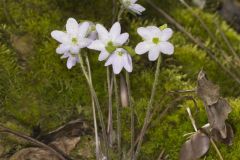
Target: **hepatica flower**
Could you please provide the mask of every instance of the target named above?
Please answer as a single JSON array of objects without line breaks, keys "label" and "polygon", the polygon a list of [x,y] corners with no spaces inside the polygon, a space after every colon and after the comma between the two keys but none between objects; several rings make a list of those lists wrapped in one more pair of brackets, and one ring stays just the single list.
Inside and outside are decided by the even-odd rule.
[{"label": "hepatica flower", "polygon": [[136,4],[137,0],[123,0],[121,1],[123,6],[127,9],[137,14],[141,15],[142,12],[145,11],[145,8],[142,6],[138,4]]},{"label": "hepatica flower", "polygon": [[169,28],[161,29],[155,26],[150,26],[146,27],[142,27],[138,28],[137,32],[144,40],[145,41],[141,42],[136,46],[135,51],[137,54],[141,55],[148,52],[148,57],[150,61],[156,61],[160,54],[161,53],[169,55],[173,54],[174,50],[174,46],[169,42],[168,41],[172,36],[173,32],[172,29]]},{"label": "hepatica flower", "polygon": [[100,51],[100,54],[98,60],[101,61],[106,60],[109,56],[112,53],[117,49],[115,48],[121,47],[128,39],[130,34],[126,33],[121,34],[121,27],[119,22],[116,22],[111,28],[109,32],[108,32],[106,28],[100,24],[97,24],[96,26],[96,30],[98,34],[98,39],[92,42],[87,48],[99,51]]},{"label": "hepatica flower", "polygon": [[131,57],[125,49],[121,48],[117,48],[111,55],[106,62],[105,65],[106,66],[112,65],[113,69],[113,71],[115,74],[119,74],[124,67],[128,72],[132,72],[133,67],[132,66],[132,61]]},{"label": "hepatica flower", "polygon": [[59,47],[55,51],[59,54],[63,54],[62,58],[68,58],[67,67],[70,69],[76,64],[77,60],[77,56],[76,56],[80,51],[81,49],[86,47],[93,41],[86,37],[88,33],[89,29],[89,23],[87,22],[83,22],[80,26],[78,23],[75,19],[71,18],[70,17],[67,21],[66,26],[66,31],[62,31],[56,30],[51,32],[51,36],[60,43]]}]

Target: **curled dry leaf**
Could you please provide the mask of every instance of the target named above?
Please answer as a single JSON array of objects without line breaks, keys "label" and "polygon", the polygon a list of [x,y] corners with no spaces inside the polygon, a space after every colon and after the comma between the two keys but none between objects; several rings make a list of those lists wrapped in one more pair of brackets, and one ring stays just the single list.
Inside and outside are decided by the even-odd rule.
[{"label": "curled dry leaf", "polygon": [[206,153],[209,149],[210,144],[210,140],[208,136],[205,134],[199,131],[198,131],[188,140],[184,143],[181,149],[180,154],[180,160],[195,160],[201,157],[206,154]]},{"label": "curled dry leaf", "polygon": [[213,106],[207,106],[206,109],[208,116],[208,120],[213,130],[214,129],[215,129],[219,131],[221,135],[221,137],[225,139],[227,136],[227,131],[225,121],[228,118],[228,114],[231,112],[231,108],[226,100],[222,98],[221,97],[217,103],[212,105]]},{"label": "curled dry leaf", "polygon": [[218,86],[213,84],[212,82],[208,80],[205,73],[201,70],[198,75],[197,83],[198,81],[197,90],[197,94],[203,101],[206,105],[212,105],[216,103],[217,103],[218,100],[220,96],[219,93],[219,88]]},{"label": "curled dry leaf", "polygon": [[232,128],[230,124],[226,123],[227,136],[226,138],[222,138],[222,137],[219,131],[215,129],[212,129],[211,134],[211,138],[212,136],[214,140],[217,141],[221,142],[230,146],[231,144],[232,146],[234,135],[234,133]]}]

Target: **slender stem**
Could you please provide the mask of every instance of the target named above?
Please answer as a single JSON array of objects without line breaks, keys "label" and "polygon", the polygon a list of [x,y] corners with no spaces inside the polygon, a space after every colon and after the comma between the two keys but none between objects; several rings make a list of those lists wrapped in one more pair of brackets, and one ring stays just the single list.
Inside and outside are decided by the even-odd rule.
[{"label": "slender stem", "polygon": [[141,130],[138,144],[136,150],[135,155],[136,160],[138,156],[142,145],[144,135],[145,135],[148,125],[150,122],[151,114],[153,107],[153,103],[156,92],[156,90],[158,83],[159,80],[158,80],[160,72],[161,58],[161,54],[158,58],[156,70],[155,74],[155,78],[153,83],[152,92],[151,90],[151,95],[147,109],[146,115],[145,117],[143,126]]},{"label": "slender stem", "polygon": [[131,109],[131,150],[130,148],[131,152],[131,160],[135,160],[134,149],[135,132],[135,128],[134,115],[134,106],[132,105],[131,96],[131,90],[130,81],[129,74],[130,73],[126,72],[126,80],[128,92],[129,100],[129,105]]},{"label": "slender stem", "polygon": [[61,160],[66,160],[63,155],[62,155],[54,149],[51,147],[37,140],[22,133],[17,132],[10,129],[0,124],[0,132],[3,132],[11,134],[24,139],[33,143],[41,147],[46,149],[55,155]]},{"label": "slender stem", "polygon": [[112,122],[113,124],[112,111],[112,99],[113,83],[113,78],[111,78],[110,73],[110,69],[111,68],[107,67],[107,77],[108,93],[108,126],[107,131],[109,138],[109,145],[111,146],[113,145],[112,138],[113,134],[112,136],[113,132],[113,126]]},{"label": "slender stem", "polygon": [[124,12],[124,10],[125,10],[123,6],[121,6],[121,7],[118,14],[117,19],[118,23],[119,22],[121,21],[121,17]]},{"label": "slender stem", "polygon": [[211,137],[210,139],[211,143],[216,151],[220,159],[220,160],[224,160],[222,155],[221,154],[221,153],[215,143],[213,139]]},{"label": "slender stem", "polygon": [[226,68],[222,62],[215,56],[214,52],[205,45],[201,40],[196,38],[189,32],[179,23],[173,18],[169,15],[163,10],[160,8],[154,3],[150,0],[144,0],[148,3],[157,11],[165,17],[169,22],[173,24],[182,32],[192,41],[205,51],[211,58],[213,60],[227,73],[238,83],[240,84],[240,79],[233,71],[228,68]]},{"label": "slender stem", "polygon": [[121,153],[122,155],[121,146],[121,111],[119,103],[119,99],[118,88],[116,76],[115,74],[113,75],[114,79],[114,85],[115,97],[116,101],[117,117],[117,135],[118,151],[118,159],[121,160]]},{"label": "slender stem", "polygon": [[[92,104],[93,115],[94,123],[94,129],[95,135],[96,151],[96,159],[99,160],[100,160],[100,152],[99,141],[100,143],[98,133],[97,123],[96,112],[96,110],[93,96],[91,94]],[[86,57],[86,61],[88,70],[90,83],[92,84],[91,68],[90,65],[89,59],[87,55],[85,55]]]},{"label": "slender stem", "polygon": [[192,115],[191,111],[189,107],[186,108],[188,109],[186,109],[188,113],[190,119],[193,127],[195,131],[196,133],[198,129],[197,128],[196,123]]},{"label": "slender stem", "polygon": [[78,54],[79,59],[81,68],[86,79],[89,86],[92,97],[94,98],[95,104],[97,108],[98,116],[100,120],[101,128],[102,126],[102,131],[104,142],[104,147],[106,154],[107,160],[108,158],[108,142],[107,138],[106,129],[104,122],[103,116],[100,105],[98,99],[98,98],[95,91],[93,86],[90,80],[90,78],[89,78],[86,70],[84,64],[82,57],[82,55],[80,54]]}]

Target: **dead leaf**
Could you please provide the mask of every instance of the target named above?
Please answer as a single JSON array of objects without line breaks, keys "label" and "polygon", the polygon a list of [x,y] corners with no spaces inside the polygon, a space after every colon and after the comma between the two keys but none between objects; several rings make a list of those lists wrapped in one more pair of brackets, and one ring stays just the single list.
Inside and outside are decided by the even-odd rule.
[{"label": "dead leaf", "polygon": [[217,103],[218,100],[220,96],[219,93],[219,88],[218,86],[213,84],[212,82],[208,80],[205,73],[201,70],[198,75],[198,79],[197,80],[198,83],[197,88],[197,95],[203,100],[206,105],[212,105],[216,103]]},{"label": "dead leaf", "polygon": [[218,130],[214,129],[212,129],[211,134],[211,135],[215,141],[221,142],[230,146],[233,144],[234,133],[232,128],[230,124],[226,123],[227,136],[226,138],[222,138],[220,132]]},{"label": "dead leaf", "polygon": [[212,128],[213,129],[217,129],[220,133],[222,138],[225,139],[227,136],[227,131],[225,123],[225,121],[228,117],[228,115],[231,111],[231,108],[226,100],[222,98],[220,98],[217,103],[210,106],[206,106],[206,110],[208,115],[208,120]]},{"label": "dead leaf", "polygon": [[180,160],[195,160],[201,157],[206,154],[206,153],[209,149],[210,144],[210,140],[208,136],[205,134],[199,131],[195,133],[189,140],[184,143],[181,149],[180,154]]}]

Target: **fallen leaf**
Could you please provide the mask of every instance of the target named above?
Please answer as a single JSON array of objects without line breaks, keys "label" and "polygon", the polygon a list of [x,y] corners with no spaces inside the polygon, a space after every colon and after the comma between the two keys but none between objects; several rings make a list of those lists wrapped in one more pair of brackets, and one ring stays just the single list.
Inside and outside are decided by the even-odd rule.
[{"label": "fallen leaf", "polygon": [[181,149],[180,154],[180,160],[195,160],[201,157],[206,154],[206,153],[209,149],[210,144],[210,140],[208,136],[205,134],[199,131],[198,131],[188,140],[184,143]]}]

